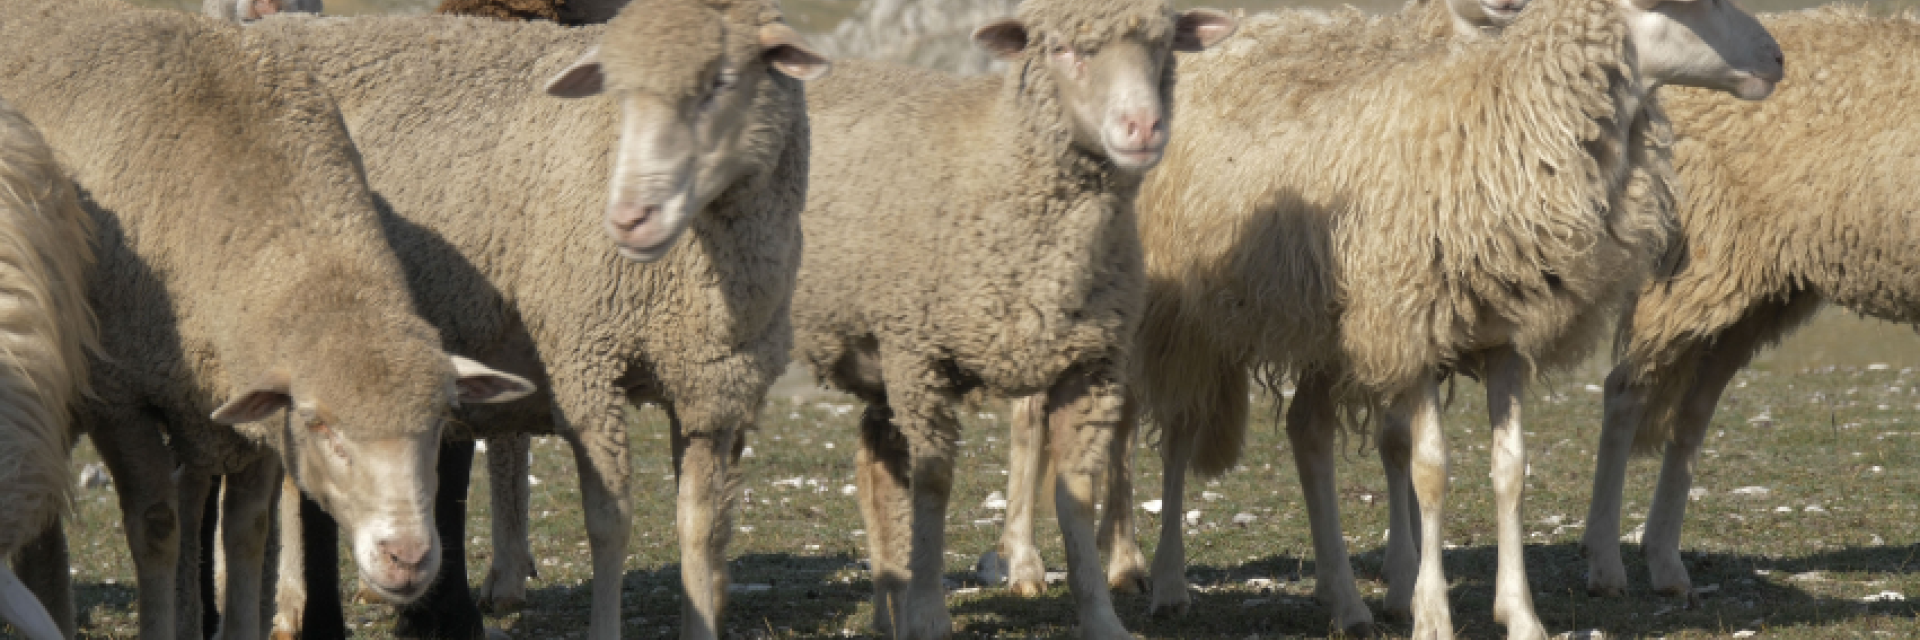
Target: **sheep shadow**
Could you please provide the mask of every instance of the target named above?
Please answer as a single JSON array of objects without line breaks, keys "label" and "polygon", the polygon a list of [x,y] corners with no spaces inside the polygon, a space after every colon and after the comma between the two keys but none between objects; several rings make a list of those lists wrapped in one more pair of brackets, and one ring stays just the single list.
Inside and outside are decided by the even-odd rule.
[{"label": "sheep shadow", "polygon": [[[799,626],[804,634],[807,628],[852,617],[871,592],[871,582],[865,577],[842,581],[828,579],[831,574],[856,565],[858,560],[848,555],[804,555],[785,553],[756,553],[734,556],[729,563],[732,577],[724,617],[726,628],[736,630],[754,629],[788,635],[779,629]],[[649,637],[663,630],[678,632],[682,610],[681,564],[668,563],[645,569],[626,571],[623,577],[622,626],[628,636]],[[511,626],[517,637],[543,637],[580,629],[589,614],[592,588],[589,580],[570,584],[545,586],[529,589],[528,604]]]},{"label": "sheep shadow", "polygon": [[96,619],[95,611],[106,613],[111,617],[125,620],[134,618],[137,590],[133,585],[114,582],[76,581],[72,584],[75,607],[76,628],[82,638],[100,630],[101,621]]}]

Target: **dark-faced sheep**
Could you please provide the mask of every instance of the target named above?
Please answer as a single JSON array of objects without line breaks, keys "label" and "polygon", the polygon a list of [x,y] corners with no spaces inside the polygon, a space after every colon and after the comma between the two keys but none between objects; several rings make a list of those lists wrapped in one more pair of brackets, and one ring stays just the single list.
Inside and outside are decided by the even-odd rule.
[{"label": "dark-faced sheep", "polygon": [[1622,320],[1619,361],[1605,384],[1605,414],[1585,540],[1591,593],[1619,594],[1628,584],[1619,549],[1621,499],[1629,451],[1665,448],[1665,457],[1641,541],[1655,592],[1685,597],[1692,589],[1678,546],[1696,458],[1722,391],[1758,350],[1783,338],[1827,302],[1861,314],[1904,323],[1920,322],[1920,189],[1914,183],[1920,151],[1920,129],[1888,108],[1920,101],[1920,69],[1912,60],[1920,45],[1920,19],[1912,14],[1876,17],[1859,7],[1831,7],[1762,18],[1794,61],[1778,94],[1763,103],[1736,102],[1704,91],[1664,90],[1661,101],[1675,124],[1675,166],[1686,188],[1677,210],[1685,255],[1673,271],[1650,282]]},{"label": "dark-faced sheep", "polygon": [[1137,321],[1142,272],[1131,204],[1142,172],[1157,162],[1167,139],[1167,98],[1174,79],[1173,50],[1200,50],[1232,32],[1234,20],[1211,10],[1180,13],[1152,0],[1029,0],[1018,15],[982,26],[973,37],[1010,62],[1002,77],[956,78],[939,72],[876,64],[847,64],[811,91],[809,106],[817,135],[806,224],[809,247],[794,307],[797,351],[819,376],[865,400],[856,473],[873,566],[875,625],[882,635],[938,639],[952,634],[941,583],[945,518],[958,430],[953,403],[972,388],[1007,397],[1044,392],[1056,424],[1082,426],[1057,435],[1059,511],[1068,542],[1071,585],[1084,637],[1125,637],[1099,573],[1091,528],[1093,475],[1104,467],[1110,429],[1118,419],[1127,340]]},{"label": "dark-faced sheep", "polygon": [[[95,442],[114,477],[138,578],[141,634],[153,639],[198,632],[199,614],[191,601],[175,603],[176,560],[198,524],[199,500],[177,501],[177,489],[213,474],[255,472],[271,478],[282,466],[351,532],[354,559],[367,582],[398,601],[419,595],[434,575],[441,555],[427,503],[440,432],[453,403],[504,399],[530,390],[526,382],[447,355],[435,330],[414,312],[400,265],[389,248],[350,139],[334,108],[304,71],[267,43],[197,17],[91,0],[4,0],[0,10],[0,93],[36,124],[68,166],[100,235],[100,262],[88,286],[89,302],[100,317],[103,355],[88,372],[93,395],[76,411],[76,423]],[[229,594],[257,594],[263,546],[228,547]],[[277,481],[249,485],[240,526],[266,532],[265,506]]]},{"label": "dark-faced sheep", "polygon": [[[1448,458],[1438,419],[1436,382],[1449,371],[1473,372],[1487,383],[1494,434],[1494,470],[1500,557],[1493,614],[1513,638],[1542,637],[1521,562],[1520,503],[1526,462],[1517,402],[1526,377],[1574,362],[1588,351],[1609,315],[1664,255],[1672,221],[1667,128],[1650,91],[1656,83],[1696,84],[1762,98],[1781,74],[1777,47],[1758,24],[1730,4],[1648,0],[1537,0],[1497,38],[1401,47],[1405,31],[1369,32],[1362,16],[1304,21],[1292,13],[1250,19],[1237,43],[1184,61],[1177,111],[1196,124],[1170,146],[1165,164],[1147,179],[1140,202],[1149,296],[1137,352],[1142,413],[1162,428],[1166,513],[1176,513],[1185,473],[1218,474],[1234,465],[1244,439],[1250,370],[1273,382],[1293,378],[1298,389],[1286,417],[1314,534],[1318,593],[1342,629],[1365,633],[1372,619],[1355,588],[1338,519],[1332,466],[1340,409],[1378,407],[1393,510],[1387,565],[1389,611],[1413,613],[1416,638],[1451,636],[1452,628],[1440,560]],[[1178,605],[1186,599],[1178,523],[1167,522],[1153,567],[1154,603]]]},{"label": "dark-faced sheep", "polygon": [[[603,28],[448,17],[266,20],[254,26],[311,58],[321,79],[335,95],[367,165],[369,179],[393,210],[385,221],[414,288],[416,304],[452,347],[496,358],[503,366],[552,383],[546,402],[460,415],[476,436],[526,432],[563,434],[571,444],[579,467],[595,573],[589,638],[619,636],[621,580],[632,514],[626,408],[637,401],[662,404],[671,418],[679,494],[677,527],[686,595],[682,631],[687,638],[719,635],[726,588],[733,450],[772,381],[785,368],[792,337],[788,314],[801,248],[799,212],[806,194],[807,122],[800,79],[818,77],[828,66],[783,21],[772,3],[651,0],[636,3]],[[472,623],[412,610],[402,613],[403,628],[433,630]],[[536,89],[560,96],[607,95],[605,100],[559,100]],[[422,113],[438,114],[432,127],[419,125]],[[464,575],[442,579],[464,590]],[[429,75],[435,90],[420,90]]]},{"label": "dark-faced sheep", "polygon": [[70,427],[70,405],[85,391],[86,350],[97,348],[93,319],[85,301],[84,286],[93,255],[92,225],[78,205],[74,187],[37,130],[7,103],[0,101],[0,340],[7,346],[0,360],[0,618],[31,640],[57,640],[71,635],[73,622],[71,608],[48,613],[10,569],[7,561],[32,543],[69,509],[73,480],[67,453],[75,436]]}]

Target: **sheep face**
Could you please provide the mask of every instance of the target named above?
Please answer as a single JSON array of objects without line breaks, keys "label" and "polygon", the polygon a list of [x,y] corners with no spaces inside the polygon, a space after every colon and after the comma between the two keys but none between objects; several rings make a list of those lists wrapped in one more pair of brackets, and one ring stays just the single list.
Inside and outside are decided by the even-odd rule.
[{"label": "sheep face", "polygon": [[1784,75],[1784,57],[1779,45],[1755,18],[1727,0],[1622,0],[1641,74],[1656,85],[1668,83],[1723,91],[1750,101],[1767,97]]},{"label": "sheep face", "polygon": [[[605,41],[547,84],[548,94],[572,98],[608,93],[620,106],[621,124],[608,205],[601,224],[623,257],[647,263],[663,257],[694,216],[740,177],[767,162],[755,136],[757,98],[767,91],[775,73],[807,81],[825,74],[829,63],[788,26],[777,22],[755,26],[727,23],[714,10],[687,0],[654,0],[650,4],[668,6],[628,9],[610,23]],[[726,37],[744,30],[750,37]]]},{"label": "sheep face", "polygon": [[462,358],[453,358],[446,370],[452,381],[440,389],[391,387],[377,402],[341,397],[342,381],[302,379],[277,369],[236,394],[211,416],[219,423],[236,424],[283,416],[278,432],[271,435],[288,472],[305,492],[351,533],[352,555],[365,583],[385,599],[401,604],[423,595],[437,573],[441,553],[433,522],[437,453],[451,402],[492,403],[523,397],[534,390],[530,382]]},{"label": "sheep face", "polygon": [[1163,76],[1171,67],[1173,51],[1200,51],[1229,36],[1237,26],[1234,19],[1215,10],[1197,9],[1173,15],[1172,29],[1157,28],[1136,17],[1126,29],[1113,29],[1110,38],[1089,37],[1086,28],[1070,33],[1044,29],[1030,29],[1021,19],[1002,19],[981,27],[972,35],[978,44],[1005,59],[1018,60],[1027,55],[1035,56],[1034,64],[1044,64],[1055,83],[1058,103],[1067,116],[1074,143],[1086,151],[1104,156],[1120,169],[1145,172],[1159,161],[1169,134],[1165,116],[1168,97]]}]

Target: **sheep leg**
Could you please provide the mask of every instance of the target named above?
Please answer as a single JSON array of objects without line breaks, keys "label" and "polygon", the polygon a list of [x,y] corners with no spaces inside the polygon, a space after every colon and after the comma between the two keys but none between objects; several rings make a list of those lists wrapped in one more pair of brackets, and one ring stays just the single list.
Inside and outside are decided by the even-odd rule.
[{"label": "sheep leg", "polygon": [[1029,597],[1041,595],[1046,589],[1044,564],[1034,541],[1034,510],[1040,500],[1042,479],[1045,475],[1048,433],[1045,412],[1045,397],[1037,395],[1014,400],[1011,407],[1011,427],[1006,521],[998,548],[1001,558],[1007,565],[1008,588],[1016,595]]},{"label": "sheep leg", "polygon": [[61,518],[56,520],[14,555],[14,569],[54,621],[63,637],[70,638],[76,634],[76,621],[71,582],[72,578],[70,556]]},{"label": "sheep leg", "polygon": [[907,571],[906,555],[910,547],[910,521],[912,506],[908,485],[908,450],[904,437],[892,423],[890,409],[883,405],[868,405],[861,419],[859,449],[856,454],[856,481],[859,504],[867,533],[872,580],[875,591],[873,602],[873,629],[879,637],[892,638],[906,603]]},{"label": "sheep leg", "polygon": [[302,606],[304,614],[297,637],[303,640],[345,640],[347,636],[343,602],[340,597],[339,527],[337,521],[316,503],[295,488],[291,495],[298,496],[298,536],[303,539],[300,549],[303,553],[301,562],[304,569],[303,579],[308,588],[304,589],[305,600]]},{"label": "sheep leg", "polygon": [[1411,426],[1413,450],[1410,460],[1410,475],[1419,504],[1423,526],[1420,542],[1420,570],[1413,589],[1414,640],[1425,640],[1454,637],[1442,563],[1443,517],[1445,495],[1448,487],[1449,459],[1438,413],[1436,384],[1430,380],[1423,380],[1417,387],[1397,394],[1389,411],[1398,414],[1389,419],[1406,420]]},{"label": "sheep leg", "polygon": [[0,563],[0,620],[10,624],[29,640],[62,640],[66,637],[42,604],[5,563]]},{"label": "sheep leg", "polygon": [[512,434],[505,437],[488,439],[487,466],[490,487],[492,559],[486,577],[477,593],[480,607],[498,613],[517,611],[525,605],[527,579],[538,576],[528,537],[528,515],[530,506],[529,463],[530,437],[525,434]]},{"label": "sheep leg", "polygon": [[1642,551],[1648,563],[1652,587],[1656,593],[1669,596],[1685,596],[1691,593],[1690,579],[1679,551],[1679,540],[1693,478],[1691,470],[1723,391],[1759,346],[1760,334],[1749,327],[1740,327],[1726,335],[1701,359],[1693,382],[1679,402],[1670,440],[1664,453],[1662,469],[1649,510]]},{"label": "sheep leg", "polygon": [[1114,427],[1107,464],[1107,489],[1098,535],[1100,550],[1108,554],[1107,584],[1113,591],[1130,594],[1144,593],[1149,589],[1147,563],[1138,545],[1132,505],[1133,495],[1133,457],[1138,429],[1137,403],[1128,398],[1123,404],[1121,417]]},{"label": "sheep leg", "polygon": [[1412,600],[1419,567],[1419,519],[1410,473],[1412,449],[1411,425],[1401,415],[1389,414],[1382,416],[1378,448],[1384,471],[1388,495],[1389,529],[1382,574],[1388,585],[1384,615],[1402,620],[1410,619],[1412,612]]},{"label": "sheep leg", "polygon": [[212,572],[203,562],[212,563],[209,552],[215,525],[206,521],[217,513],[217,501],[210,509],[209,500],[216,497],[213,475],[182,466],[176,473],[179,501],[180,535],[181,547],[177,555],[178,563],[176,574],[176,637],[184,639],[204,639],[205,612],[210,603],[205,601],[202,589]]},{"label": "sheep leg", "polygon": [[1106,470],[1115,424],[1121,421],[1123,400],[1117,386],[1087,375],[1075,375],[1058,382],[1049,395],[1047,423],[1051,441],[1050,458],[1056,473],[1055,487],[1056,515],[1063,534],[1068,565],[1068,582],[1079,613],[1080,635],[1085,638],[1131,638],[1113,608],[1110,592],[1099,569],[1100,559],[1095,528],[1095,479]]},{"label": "sheep leg", "polygon": [[1536,614],[1525,569],[1524,549],[1525,537],[1522,510],[1526,482],[1527,456],[1521,419],[1521,397],[1529,365],[1511,348],[1502,348],[1489,355],[1486,387],[1490,417],[1493,424],[1492,477],[1496,503],[1498,558],[1494,612],[1495,622],[1506,625],[1508,638],[1516,640],[1546,640],[1545,630]]},{"label": "sheep leg", "polygon": [[1351,636],[1366,637],[1373,636],[1372,617],[1358,591],[1342,532],[1340,520],[1334,463],[1339,425],[1334,412],[1331,377],[1318,373],[1308,373],[1300,378],[1293,401],[1286,414],[1286,428],[1301,483],[1314,544],[1316,565],[1316,596],[1334,615],[1335,626]]},{"label": "sheep leg", "polygon": [[1646,418],[1651,386],[1631,383],[1628,365],[1622,364],[1611,371],[1605,382],[1602,434],[1596,452],[1596,464],[1586,530],[1583,536],[1582,550],[1588,561],[1588,594],[1598,596],[1617,596],[1625,592],[1627,584],[1626,572],[1620,551],[1621,505],[1627,466],[1636,433]]},{"label": "sheep leg", "polygon": [[676,512],[676,526],[681,548],[681,574],[686,597],[683,601],[682,638],[719,638],[722,627],[721,615],[725,604],[728,574],[725,550],[733,530],[729,497],[735,475],[737,447],[736,432],[727,426],[688,431],[676,411],[669,409],[669,414],[678,492]]},{"label": "sheep leg", "polygon": [[278,457],[264,456],[237,474],[230,475],[225,479],[221,508],[221,541],[225,559],[224,604],[215,637],[224,640],[259,638],[262,627],[259,618],[267,539],[270,533],[269,517],[281,474]]},{"label": "sheep leg", "polygon": [[180,515],[173,474],[175,464],[171,451],[161,439],[163,426],[136,415],[123,414],[87,420],[89,434],[111,474],[122,511],[126,534],[136,571],[138,625],[141,638],[174,638],[176,607],[176,578],[180,549]]},{"label": "sheep leg", "polygon": [[[625,554],[632,521],[628,432],[620,411],[627,403],[623,393],[608,398],[597,407],[566,411],[580,419],[555,422],[576,425],[566,433],[575,456],[583,497],[585,518],[593,564],[593,583],[588,640],[611,640],[619,637],[621,629],[621,595]],[[683,636],[689,636],[698,629],[694,620],[683,620]]]},{"label": "sheep leg", "polygon": [[302,637],[305,608],[307,597],[307,584],[304,563],[305,546],[308,542],[302,533],[301,504],[303,497],[291,474],[283,474],[277,509],[280,519],[278,561],[276,576],[275,607],[270,636],[273,640],[295,640]]},{"label": "sheep leg", "polygon": [[912,451],[910,489],[912,493],[911,540],[908,562],[909,581],[904,610],[904,629],[895,628],[901,637],[915,640],[948,638],[952,636],[952,622],[945,605],[944,568],[944,530],[953,477],[952,441],[957,440],[957,429],[949,423],[938,426],[927,425],[922,429],[937,430],[933,438],[942,441],[936,445],[908,440]]},{"label": "sheep leg", "polygon": [[1168,424],[1162,426],[1161,454],[1163,461],[1162,510],[1160,514],[1160,533],[1151,571],[1152,592],[1150,602],[1150,615],[1158,616],[1185,614],[1191,605],[1185,573],[1183,492],[1187,466],[1192,457],[1195,433],[1184,425]]}]

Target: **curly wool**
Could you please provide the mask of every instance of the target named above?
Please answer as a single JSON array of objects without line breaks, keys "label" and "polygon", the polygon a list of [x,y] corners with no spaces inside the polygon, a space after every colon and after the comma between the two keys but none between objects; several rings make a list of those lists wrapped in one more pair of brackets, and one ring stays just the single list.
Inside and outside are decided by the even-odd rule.
[{"label": "curly wool", "polygon": [[75,190],[37,131],[5,102],[0,102],[0,302],[0,342],[6,345],[0,356],[0,506],[0,557],[10,557],[68,509],[73,482],[67,454],[75,436],[70,425],[69,404],[86,391],[85,360],[88,351],[97,349],[94,319],[86,306],[83,285],[93,257],[92,225],[77,203]]},{"label": "curly wool", "polygon": [[[1664,445],[1684,391],[1693,385],[1695,363],[1735,332],[1747,332],[1756,346],[1779,341],[1828,301],[1864,315],[1900,322],[1920,322],[1920,221],[1912,204],[1920,197],[1920,132],[1893,105],[1920,103],[1920,63],[1912,55],[1920,46],[1920,16],[1874,16],[1862,7],[1834,6],[1761,17],[1790,60],[1786,78],[1767,101],[1748,102],[1689,88],[1667,88],[1661,97],[1676,128],[1675,164],[1686,190],[1677,211],[1681,236],[1676,267],[1642,289],[1621,330],[1618,365],[1634,384],[1653,387],[1635,449],[1644,452]],[[1750,353],[1713,353],[1714,358],[1750,359]]]},{"label": "curly wool", "polygon": [[1576,363],[1592,346],[1609,316],[1663,254],[1670,231],[1672,193],[1666,124],[1631,67],[1625,27],[1612,0],[1538,0],[1499,39],[1467,42],[1433,40],[1431,14],[1416,5],[1394,17],[1288,12],[1246,20],[1239,37],[1218,50],[1187,58],[1176,104],[1187,124],[1141,192],[1141,231],[1148,255],[1148,301],[1139,350],[1139,385],[1146,412],[1161,428],[1203,428],[1193,465],[1202,475],[1222,472],[1236,461],[1245,428],[1243,386],[1247,368],[1261,368],[1274,380],[1310,370],[1338,376],[1348,401],[1359,407],[1451,368],[1472,367],[1478,350],[1509,343],[1540,371]]}]

